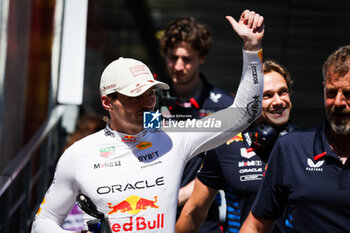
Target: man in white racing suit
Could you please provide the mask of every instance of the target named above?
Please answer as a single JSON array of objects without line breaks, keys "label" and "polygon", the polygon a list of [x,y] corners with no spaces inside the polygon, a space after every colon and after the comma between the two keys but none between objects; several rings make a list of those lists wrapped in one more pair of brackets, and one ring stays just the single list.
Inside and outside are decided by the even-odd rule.
[{"label": "man in white racing suit", "polygon": [[[155,80],[147,66],[141,62],[130,58],[119,58],[107,66],[101,77],[100,87],[102,106],[109,112],[111,120],[105,129],[84,138],[74,144],[65,151],[58,162],[53,182],[47,192],[38,212],[35,217],[32,228],[32,233],[56,233],[71,232],[62,229],[61,226],[67,214],[73,205],[78,194],[85,194],[94,202],[98,210],[108,216],[112,232],[174,232],[177,202],[177,195],[184,166],[195,155],[218,146],[245,129],[260,115],[263,85],[261,42],[264,34],[264,23],[263,17],[253,11],[245,10],[237,23],[231,16],[226,17],[236,32],[243,40],[243,69],[241,81],[233,105],[195,122],[191,122],[188,126],[194,128],[183,128],[181,123],[155,130],[143,129],[143,122],[144,112],[150,112],[155,119],[159,117],[158,112],[152,112],[156,104],[155,87],[165,89],[169,88],[167,84]],[[84,223],[94,218],[84,213]]]}]

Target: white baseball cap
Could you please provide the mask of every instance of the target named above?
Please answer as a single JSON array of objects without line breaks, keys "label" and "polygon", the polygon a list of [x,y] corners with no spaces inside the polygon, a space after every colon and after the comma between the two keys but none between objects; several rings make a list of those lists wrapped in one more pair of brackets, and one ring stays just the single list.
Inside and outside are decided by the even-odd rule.
[{"label": "white baseball cap", "polygon": [[155,80],[149,68],[143,63],[134,59],[121,57],[109,64],[105,69],[102,74],[100,82],[100,92],[101,96],[106,95],[117,92],[126,96],[132,97],[136,97],[144,93],[145,91],[154,86],[167,90],[170,88],[166,83]]}]

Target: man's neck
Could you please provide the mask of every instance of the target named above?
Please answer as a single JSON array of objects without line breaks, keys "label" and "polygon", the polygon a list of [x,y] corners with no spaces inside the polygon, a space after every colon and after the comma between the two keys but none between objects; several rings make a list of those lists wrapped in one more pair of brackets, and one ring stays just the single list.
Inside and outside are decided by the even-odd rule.
[{"label": "man's neck", "polygon": [[141,126],[137,126],[131,125],[124,127],[123,127],[118,124],[111,122],[109,126],[110,126],[111,129],[118,132],[118,133],[122,133],[131,135],[135,135],[139,133],[143,130],[143,127]]},{"label": "man's neck", "polygon": [[198,78],[196,78],[191,82],[185,85],[178,85],[174,84],[174,88],[177,98],[182,101],[186,101],[190,99],[191,98],[196,98],[200,96],[202,92],[204,84],[202,80],[199,78],[199,74],[198,73]]},{"label": "man's neck", "polygon": [[329,133],[327,135],[328,140],[331,147],[333,151],[337,154],[340,159],[345,162],[348,157],[349,159],[350,153],[350,143],[349,145],[350,139],[350,134],[344,135],[334,133],[332,130],[328,130]]}]

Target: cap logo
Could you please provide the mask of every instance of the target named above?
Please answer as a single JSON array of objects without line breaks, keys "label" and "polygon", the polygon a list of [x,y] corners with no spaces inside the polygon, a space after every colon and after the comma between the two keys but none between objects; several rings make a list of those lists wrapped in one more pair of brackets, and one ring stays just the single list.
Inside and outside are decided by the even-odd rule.
[{"label": "cap logo", "polygon": [[143,85],[138,84],[136,88],[130,91],[130,94],[135,93],[133,92],[138,93],[142,90],[142,88],[148,85],[144,84],[141,84]]},{"label": "cap logo", "polygon": [[145,65],[138,65],[136,66],[130,67],[130,70],[134,77],[135,77],[142,74],[149,74],[149,73]]},{"label": "cap logo", "polygon": [[103,87],[104,91],[108,90],[109,89],[117,87],[116,86],[116,84],[113,84],[109,85],[105,87]]}]

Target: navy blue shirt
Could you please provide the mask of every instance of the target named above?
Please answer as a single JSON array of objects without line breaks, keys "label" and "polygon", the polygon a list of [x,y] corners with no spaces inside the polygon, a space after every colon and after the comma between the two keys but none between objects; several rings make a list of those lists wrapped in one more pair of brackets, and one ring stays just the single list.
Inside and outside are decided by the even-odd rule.
[{"label": "navy blue shirt", "polygon": [[[223,90],[215,86],[207,81],[203,74],[200,74],[200,77],[203,83],[203,90],[201,94],[198,98],[192,98],[185,102],[178,102],[172,106],[166,106],[169,108],[171,115],[182,115],[186,118],[200,119],[217,111],[228,107],[233,104],[234,98],[230,94]],[[211,206],[206,220],[200,229],[198,233],[220,233],[219,220],[219,210],[217,202],[213,202]],[[196,156],[187,163],[184,170],[181,182],[181,187],[185,186],[191,181],[195,179],[196,175],[202,164],[204,156],[204,153]],[[178,217],[181,212],[182,208],[178,208]],[[184,120],[182,119],[176,119],[179,120]]]},{"label": "navy blue shirt", "polygon": [[319,233],[326,232],[338,233],[342,232],[350,232],[350,159],[343,165],[336,155],[331,149],[328,141],[326,137],[325,130],[328,126],[326,120],[321,126],[309,130],[292,132],[278,139],[271,154],[263,182],[256,199],[252,207],[252,211],[256,216],[271,220],[278,219],[283,213],[283,209],[287,208],[289,217],[286,222],[289,228],[292,232],[309,233],[315,232]]},{"label": "navy blue shirt", "polygon": [[[202,183],[212,188],[219,190],[224,190],[225,194],[227,209],[226,216],[227,224],[225,228],[226,232],[238,232],[241,226],[248,215],[252,204],[255,198],[261,184],[265,165],[270,154],[271,148],[252,148],[252,140],[249,134],[249,130],[246,130],[231,139],[224,144],[208,152],[205,158],[203,166],[197,176]],[[283,222],[281,219],[274,229],[273,233],[283,232]],[[286,134],[291,127],[287,127],[280,134]],[[293,129],[296,127],[293,124]]]}]

